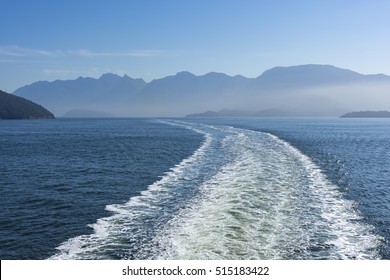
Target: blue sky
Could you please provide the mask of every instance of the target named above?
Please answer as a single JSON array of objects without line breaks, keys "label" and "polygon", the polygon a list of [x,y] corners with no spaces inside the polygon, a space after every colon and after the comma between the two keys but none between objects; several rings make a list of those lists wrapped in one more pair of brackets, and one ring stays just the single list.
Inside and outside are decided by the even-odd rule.
[{"label": "blue sky", "polygon": [[10,92],[21,86],[40,80],[72,79],[82,76],[98,77],[107,72],[150,80],[174,74],[184,70],[200,75],[213,71],[235,75],[239,74],[249,77],[257,77],[264,71],[275,66],[286,66],[312,63],[319,64],[329,64],[366,74],[375,73],[390,74],[390,1],[386,0],[336,0],[289,0],[163,0],[23,0],[0,0],[0,89]]}]

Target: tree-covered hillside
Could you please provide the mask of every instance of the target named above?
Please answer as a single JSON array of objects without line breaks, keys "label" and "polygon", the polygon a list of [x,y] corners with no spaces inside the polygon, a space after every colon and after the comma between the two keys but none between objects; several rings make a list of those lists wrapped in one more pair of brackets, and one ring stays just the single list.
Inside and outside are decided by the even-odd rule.
[{"label": "tree-covered hillside", "polygon": [[53,119],[54,115],[46,109],[40,105],[39,105],[21,97],[16,96],[5,92],[0,90],[0,119]]}]

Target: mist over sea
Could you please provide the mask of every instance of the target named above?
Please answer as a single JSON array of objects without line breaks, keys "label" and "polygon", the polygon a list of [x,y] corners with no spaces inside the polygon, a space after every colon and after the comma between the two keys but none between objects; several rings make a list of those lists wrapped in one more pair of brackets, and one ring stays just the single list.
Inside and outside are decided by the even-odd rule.
[{"label": "mist over sea", "polygon": [[2,201],[0,215],[0,259],[313,259],[390,259],[390,119],[293,118],[181,119],[125,118],[121,119],[61,119],[46,121],[0,121],[0,194]]}]

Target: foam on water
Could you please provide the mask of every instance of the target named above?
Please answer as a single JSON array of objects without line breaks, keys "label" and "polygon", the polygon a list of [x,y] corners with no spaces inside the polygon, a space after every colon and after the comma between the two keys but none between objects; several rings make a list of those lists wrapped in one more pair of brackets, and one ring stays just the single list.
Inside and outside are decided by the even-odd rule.
[{"label": "foam on water", "polygon": [[344,199],[336,186],[330,183],[311,160],[287,143],[272,135],[228,128],[236,132],[224,138],[224,148],[235,152],[236,156],[233,162],[228,164],[210,180],[202,183],[202,196],[168,223],[158,238],[163,248],[157,258],[187,259],[349,259],[378,258],[377,251],[380,239],[371,233],[371,228],[363,223],[352,202]]},{"label": "foam on water", "polygon": [[[199,130],[194,127],[193,130],[204,135],[205,138],[202,145],[189,157],[185,159],[179,164],[173,167],[158,181],[149,186],[146,191],[141,192],[141,196],[132,197],[126,204],[107,205],[106,210],[112,212],[111,216],[98,219],[95,224],[90,225],[94,230],[94,234],[77,236],[68,240],[56,248],[60,251],[49,259],[100,259],[123,258],[146,258],[146,256],[153,246],[149,241],[148,231],[162,223],[164,219],[159,220],[159,213],[170,210],[181,203],[175,203],[175,191],[187,181],[195,180],[196,172],[193,172],[194,166],[201,163],[206,151],[210,145],[212,138],[209,134]],[[133,243],[134,252],[130,253],[129,246]],[[163,208],[168,206],[168,210]],[[169,210],[169,206],[174,206],[170,209]]]},{"label": "foam on water", "polygon": [[127,203],[106,206],[113,215],[100,219],[93,225],[94,233],[70,239],[57,248],[60,252],[51,258],[58,259],[102,259],[115,258],[150,259],[374,259],[379,257],[377,249],[382,240],[372,233],[372,228],[363,222],[352,201],[344,199],[337,186],[328,181],[319,168],[306,156],[286,142],[270,134],[229,127],[170,122],[176,125],[182,125],[204,135],[205,139],[200,148],[191,156],[172,169],[139,196],[131,198]]}]

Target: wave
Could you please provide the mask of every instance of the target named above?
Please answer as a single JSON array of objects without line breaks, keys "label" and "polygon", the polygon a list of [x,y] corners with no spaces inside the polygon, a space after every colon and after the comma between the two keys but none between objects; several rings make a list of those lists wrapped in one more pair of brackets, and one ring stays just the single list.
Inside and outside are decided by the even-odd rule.
[{"label": "wave", "polygon": [[215,126],[174,121],[164,121],[169,124],[183,126],[204,135],[204,142],[194,153],[172,169],[140,195],[132,198],[125,204],[108,205],[106,209],[113,215],[98,220],[92,226],[94,234],[79,236],[68,240],[58,247],[59,253],[50,258],[55,259],[375,259],[379,258],[378,248],[382,238],[372,233],[374,228],[364,223],[353,201],[345,199],[337,186],[331,183],[313,161],[288,143],[271,134],[225,126]]},{"label": "wave", "polygon": [[[111,259],[144,258],[152,248],[149,233],[155,227],[161,224],[163,219],[159,215],[160,210],[164,209],[166,217],[169,218],[168,212],[176,208],[180,204],[175,201],[177,193],[174,192],[184,186],[180,191],[186,190],[185,182],[190,181],[194,181],[194,174],[190,171],[197,162],[201,162],[212,139],[210,135],[195,128],[191,128],[196,132],[200,133],[204,135],[204,140],[201,146],[189,157],[184,159],[177,165],[173,167],[159,180],[148,186],[146,191],[141,192],[140,196],[134,196],[126,204],[115,204],[106,206],[106,210],[112,213],[111,216],[98,219],[95,224],[89,225],[95,232],[89,235],[82,235],[69,239],[56,248],[59,252],[49,259]],[[134,249],[129,249],[129,246]],[[183,126],[182,124],[175,124]]]}]

